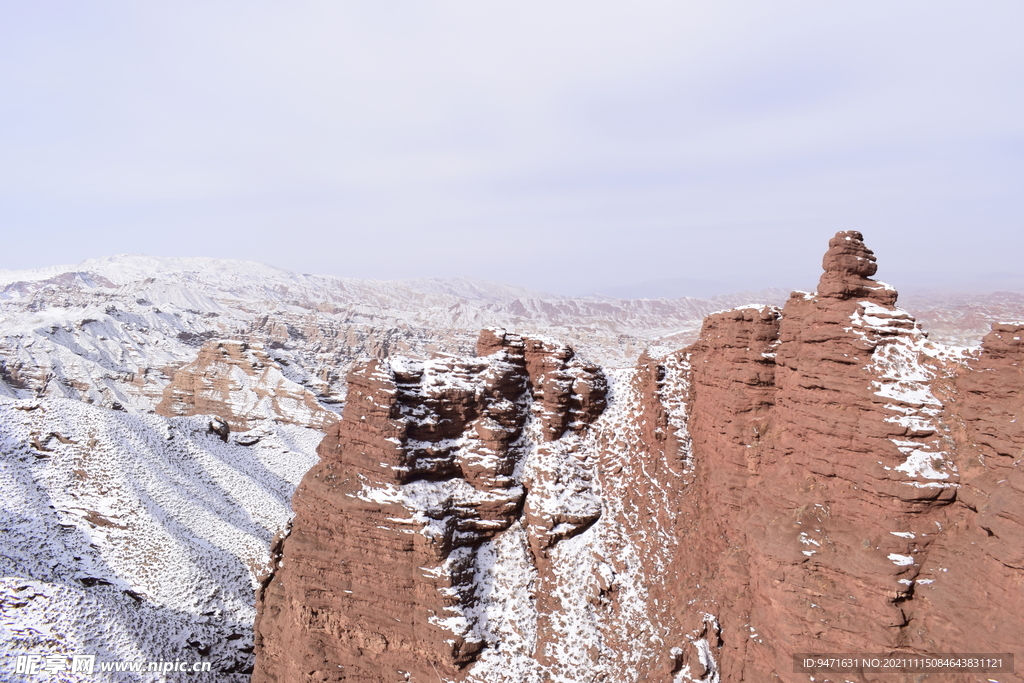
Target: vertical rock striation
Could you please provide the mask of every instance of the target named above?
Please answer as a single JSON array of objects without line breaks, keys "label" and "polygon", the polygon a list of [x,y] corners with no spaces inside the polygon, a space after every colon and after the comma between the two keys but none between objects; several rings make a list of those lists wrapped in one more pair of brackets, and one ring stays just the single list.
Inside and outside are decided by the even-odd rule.
[{"label": "vertical rock striation", "polygon": [[[260,589],[255,681],[457,681],[500,683],[683,681],[714,683],[812,680],[792,669],[794,653],[1024,652],[1019,624],[1024,576],[1024,481],[1019,468],[1024,458],[1024,323],[997,324],[976,353],[934,345],[911,316],[895,306],[897,291],[872,279],[878,265],[859,232],[846,231],[831,239],[817,293],[795,292],[783,307],[748,306],[708,316],[696,344],[661,359],[643,355],[635,368],[606,371],[582,361],[561,343],[487,330],[478,339],[478,357],[365,363],[352,372],[345,415],[320,446],[321,460],[295,494],[293,531],[280,544],[280,561]],[[946,674],[943,681],[973,682],[975,674]],[[887,677],[900,683],[919,680],[911,674]]]},{"label": "vertical rock striation", "polygon": [[916,586],[913,631],[920,649],[972,652],[1021,652],[1020,616],[1022,607],[1020,587],[1024,579],[1024,436],[1024,322],[996,324],[983,341],[980,352],[961,367],[943,388],[959,474],[956,503],[941,528],[933,530],[936,538],[929,555],[927,568]]},{"label": "vertical rock striation", "polygon": [[[722,681],[808,680],[791,672],[794,652],[1009,652],[1024,643],[1015,629],[1007,629],[1021,600],[1014,587],[1024,576],[1010,558],[1019,546],[1019,517],[1010,510],[1024,501],[1010,483],[1024,438],[1013,419],[1020,411],[1019,326],[999,325],[987,339],[979,358],[965,365],[931,342],[908,314],[895,307],[896,291],[869,278],[877,267],[859,232],[841,232],[831,241],[816,294],[795,293],[780,312],[768,309],[732,311],[709,317],[692,352],[692,432],[700,522],[688,532],[689,544],[704,551],[681,561],[688,573],[706,578],[682,593],[715,614],[727,634],[717,653]],[[985,529],[983,519],[1004,524],[1005,541]],[[947,680],[974,680],[972,674]]]},{"label": "vertical rock striation", "polygon": [[[541,506],[524,514],[525,487],[519,466],[536,440],[523,437],[529,421],[546,442],[556,441],[567,430],[581,430],[600,402],[601,377],[594,368],[574,362],[568,347],[486,329],[479,341],[480,358],[446,357],[424,362],[372,360],[357,366],[349,375],[350,387],[343,420],[331,430],[318,451],[322,461],[306,475],[294,498],[295,517],[290,535],[280,541],[282,560],[260,588],[257,647],[258,667],[253,681],[362,681],[427,680],[458,677],[486,644],[485,586],[476,581],[488,558],[480,559],[480,546],[526,516],[542,547],[593,521],[587,513]],[[542,488],[547,482],[536,480],[528,483]]]}]

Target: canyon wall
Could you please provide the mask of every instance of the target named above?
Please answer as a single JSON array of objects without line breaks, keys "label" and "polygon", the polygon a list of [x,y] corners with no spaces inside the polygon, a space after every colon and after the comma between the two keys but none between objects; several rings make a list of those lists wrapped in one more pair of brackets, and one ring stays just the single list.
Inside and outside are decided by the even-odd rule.
[{"label": "canyon wall", "polygon": [[[1024,652],[1020,623],[1024,561],[1023,399],[1024,323],[998,323],[976,351],[934,344],[911,316],[895,306],[897,291],[875,280],[876,260],[857,231],[832,238],[816,293],[795,292],[783,307],[749,306],[709,315],[695,344],[659,359],[643,355],[635,368],[603,371],[552,340],[522,338],[499,329],[482,332],[476,358],[370,361],[353,370],[345,413],[320,446],[321,462],[307,474],[293,500],[296,519],[275,547],[277,562],[259,590],[254,681],[667,681],[809,681],[813,676],[794,672],[794,653]],[[943,674],[943,681],[977,681],[976,674]],[[919,681],[918,675],[886,674],[885,681]],[[1024,680],[1012,673],[993,680]]]},{"label": "canyon wall", "polygon": [[[702,556],[695,565],[719,567],[698,593],[733,637],[725,639],[719,656],[723,680],[808,680],[793,672],[791,656],[799,652],[868,653],[1020,652],[1024,640],[1018,628],[1024,565],[1020,558],[1022,492],[1019,463],[1024,455],[1024,434],[1017,422],[1022,412],[1022,324],[997,324],[976,352],[966,353],[931,343],[912,317],[895,307],[896,291],[868,278],[876,272],[875,260],[857,232],[836,235],[824,260],[824,272],[816,294],[795,293],[781,311],[749,309],[719,313],[706,319],[700,341],[689,349],[693,375],[691,429],[698,490],[691,492],[704,519],[695,546],[717,538],[719,557],[739,556],[738,563]],[[977,674],[943,674],[942,680],[977,681]],[[1000,674],[996,680],[1021,680]]]}]

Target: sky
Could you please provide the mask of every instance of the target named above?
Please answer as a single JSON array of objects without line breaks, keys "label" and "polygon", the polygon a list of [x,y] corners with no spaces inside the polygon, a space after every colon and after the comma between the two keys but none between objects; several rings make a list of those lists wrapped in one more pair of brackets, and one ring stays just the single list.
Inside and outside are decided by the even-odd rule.
[{"label": "sky", "polygon": [[35,268],[122,253],[250,259],[301,272],[379,279],[472,276],[566,294],[720,287],[724,291],[772,286],[814,288],[828,239],[836,230],[859,229],[879,257],[879,277],[898,286],[988,287],[1024,280],[1024,3],[1013,1],[960,2],[676,1],[357,2],[180,0],[173,3],[0,1],[0,269]]}]

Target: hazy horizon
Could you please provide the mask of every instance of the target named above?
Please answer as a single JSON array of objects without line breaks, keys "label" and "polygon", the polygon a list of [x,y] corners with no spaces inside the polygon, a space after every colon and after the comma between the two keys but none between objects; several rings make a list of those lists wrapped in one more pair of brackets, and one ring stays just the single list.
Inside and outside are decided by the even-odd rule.
[{"label": "hazy horizon", "polygon": [[[630,283],[609,283],[584,292],[562,292],[541,290],[498,280],[471,276],[452,276],[454,277],[398,278],[377,281],[396,281],[415,287],[417,280],[456,280],[463,279],[501,287],[510,286],[522,291],[528,296],[581,297],[607,297],[623,299],[676,299],[686,297],[709,299],[745,293],[768,293],[774,295],[796,290],[813,291],[818,279],[806,282],[765,282],[754,279],[725,279],[715,280],[688,278],[669,278]],[[936,278],[920,277],[891,282],[903,295],[916,296],[949,295],[983,295],[1001,292],[1024,293],[1024,277],[995,273],[986,278],[955,283]],[[31,280],[46,279],[76,267],[93,268],[102,274],[109,263],[98,269],[90,261],[97,260],[101,261],[140,258],[148,260],[153,256],[141,254],[117,254],[72,264],[57,264],[37,269],[10,270],[0,268],[0,289],[19,281],[11,276],[18,273],[33,273]],[[242,263],[250,263],[298,274],[270,263],[253,261],[238,261]],[[215,257],[154,257],[173,259],[210,259]],[[340,277],[323,273],[301,273],[301,275]]]}]

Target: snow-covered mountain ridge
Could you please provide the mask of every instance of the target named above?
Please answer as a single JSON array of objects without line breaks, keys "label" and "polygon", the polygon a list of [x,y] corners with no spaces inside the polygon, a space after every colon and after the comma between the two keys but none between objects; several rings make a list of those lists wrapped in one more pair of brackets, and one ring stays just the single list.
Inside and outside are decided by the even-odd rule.
[{"label": "snow-covered mountain ridge", "polygon": [[323,403],[336,404],[344,398],[344,376],[354,357],[395,354],[468,353],[478,330],[488,326],[552,334],[573,341],[582,352],[612,363],[628,364],[647,346],[673,348],[696,332],[704,315],[730,302],[691,299],[627,301],[557,297],[505,285],[468,279],[429,279],[383,282],[298,274],[256,263],[210,259],[162,259],[140,256],[120,256],[86,261],[76,265],[0,274],[0,394],[16,397],[55,396],[146,412],[158,403],[175,370],[194,360],[199,347],[207,340],[234,339],[265,346],[293,381],[310,389]]},{"label": "snow-covered mountain ridge", "polygon": [[371,301],[376,291],[392,297],[404,289],[414,292],[489,301],[501,301],[513,298],[559,298],[553,295],[529,289],[468,278],[421,278],[388,282],[296,273],[259,262],[201,257],[155,257],[135,254],[90,259],[74,264],[19,271],[0,270],[0,286],[6,288],[17,283],[39,283],[59,278],[80,277],[83,282],[93,281],[91,286],[120,286],[152,278],[188,282],[236,294],[239,298],[258,299],[256,292],[280,292],[282,287],[290,287],[298,291],[320,291],[335,288],[349,291],[354,295]]},{"label": "snow-covered mountain ridge", "polygon": [[[234,680],[230,672],[244,673],[251,665],[254,578],[269,559],[269,540],[288,523],[292,490],[315,459],[314,451],[321,433],[301,427],[277,426],[226,441],[210,431],[208,417],[167,418],[114,411],[66,399],[16,400],[0,397],[0,525],[4,530],[0,560],[0,651],[4,656],[2,680],[10,680],[7,664],[20,654],[69,655],[89,653],[110,661],[206,660],[214,663],[208,681]],[[142,680],[144,676],[125,674],[108,680]],[[58,677],[50,680],[102,680],[96,678]]]},{"label": "snow-covered mountain ridge", "polygon": [[[205,258],[162,258],[128,255],[86,260],[79,264],[26,271],[0,271],[0,395],[64,397],[133,410],[152,411],[176,370],[196,359],[198,348],[207,340],[235,339],[266,347],[291,380],[309,389],[321,401],[336,407],[345,394],[343,379],[354,358],[402,353],[425,357],[437,352],[468,353],[479,329],[494,326],[529,334],[547,334],[564,340],[595,361],[628,367],[645,348],[664,354],[694,340],[702,319],[710,313],[744,303],[782,304],[789,292],[778,290],[722,296],[711,299],[624,299],[559,297],[517,287],[466,278],[377,281],[299,274],[258,263]],[[1024,317],[1024,294],[999,293],[985,297],[923,296],[903,300],[903,305],[950,343],[975,344],[994,321]]]}]

